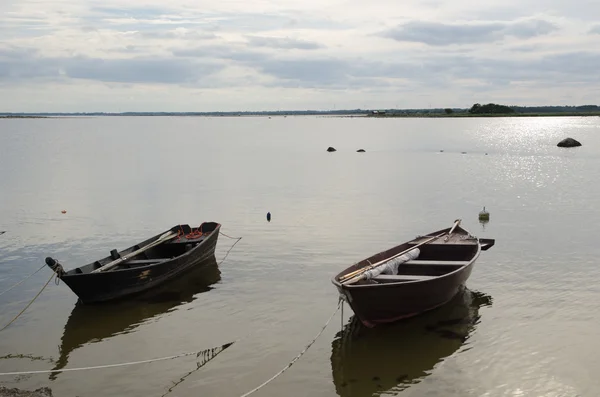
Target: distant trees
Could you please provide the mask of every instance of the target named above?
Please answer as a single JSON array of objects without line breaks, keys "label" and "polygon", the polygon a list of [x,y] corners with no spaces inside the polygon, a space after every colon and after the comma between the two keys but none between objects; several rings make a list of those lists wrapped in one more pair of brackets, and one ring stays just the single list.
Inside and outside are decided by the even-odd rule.
[{"label": "distant trees", "polygon": [[450,108],[445,108],[444,110],[446,114],[452,114],[453,112],[454,111]]},{"label": "distant trees", "polygon": [[507,106],[491,103],[483,105],[476,103],[469,109],[469,113],[474,114],[508,114],[516,112],[512,108]]}]

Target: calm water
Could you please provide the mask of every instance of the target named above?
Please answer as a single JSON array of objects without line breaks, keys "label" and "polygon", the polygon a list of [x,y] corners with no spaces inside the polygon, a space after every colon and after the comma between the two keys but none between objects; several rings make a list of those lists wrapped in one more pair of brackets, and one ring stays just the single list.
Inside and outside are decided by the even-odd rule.
[{"label": "calm water", "polygon": [[[201,358],[191,357],[134,366],[81,372],[0,377],[0,385],[25,388],[52,387],[55,396],[189,396],[239,396],[264,382],[291,361],[313,338],[336,308],[337,294],[329,279],[347,265],[415,236],[450,226],[457,217],[475,236],[496,238],[496,246],[479,256],[466,293],[439,310],[406,322],[374,330],[360,328],[346,305],[306,354],[282,375],[253,395],[260,396],[362,396],[399,394],[403,396],[594,396],[600,394],[599,357],[600,246],[597,242],[600,187],[600,118],[414,119],[372,119],[309,117],[266,118],[96,118],[0,120],[0,231],[0,292],[40,267],[46,256],[54,256],[69,268],[106,256],[112,248],[123,248],[180,223],[221,222],[224,234],[242,238],[226,259],[135,302],[96,308],[81,307],[67,285],[51,283],[35,303],[0,338],[0,372],[72,368],[140,360],[206,349]],[[21,310],[51,276],[45,268],[21,286],[0,297],[1,327]],[[570,135],[584,144],[576,149],[557,149],[556,142]],[[220,261],[234,241],[220,235],[215,260]],[[476,216],[485,204],[491,215],[489,224],[481,225]],[[328,145],[338,148],[336,153],[326,153]],[[218,347],[242,338],[224,350]],[[185,380],[167,393],[185,375]]]}]

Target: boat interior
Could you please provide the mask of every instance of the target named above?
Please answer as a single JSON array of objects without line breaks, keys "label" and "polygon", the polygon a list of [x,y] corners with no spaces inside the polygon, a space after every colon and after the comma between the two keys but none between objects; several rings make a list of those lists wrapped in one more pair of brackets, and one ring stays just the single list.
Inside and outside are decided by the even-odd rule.
[{"label": "boat interior", "polygon": [[[142,249],[161,238],[164,234],[160,234],[121,251],[114,249],[110,252],[110,255],[104,258],[87,265],[70,270],[67,274],[77,274],[90,273],[117,260],[122,260],[119,264],[105,271],[113,271],[141,267],[161,263],[177,257],[191,250],[203,241],[217,228],[218,224],[213,222],[206,222],[197,227],[191,227],[186,224],[173,227],[167,233],[175,234],[175,237],[146,249]],[[136,253],[139,249],[142,252]]]},{"label": "boat interior", "polygon": [[[417,258],[403,263],[399,265],[397,275],[381,274],[369,280],[360,280],[356,285],[391,283],[421,281],[433,279],[455,271],[469,264],[478,252],[478,245],[475,239],[466,239],[458,233],[445,241],[443,237],[435,241],[418,246],[420,252]],[[416,246],[431,237],[425,236],[401,245],[382,254],[377,255],[360,263],[358,267],[367,266],[371,263],[375,263]]]}]

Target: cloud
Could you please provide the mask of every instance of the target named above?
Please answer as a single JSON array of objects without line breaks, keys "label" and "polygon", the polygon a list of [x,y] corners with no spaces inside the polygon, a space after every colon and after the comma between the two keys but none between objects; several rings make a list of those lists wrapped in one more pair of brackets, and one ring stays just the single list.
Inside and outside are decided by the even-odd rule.
[{"label": "cloud", "polygon": [[12,82],[23,80],[48,79],[56,80],[73,79],[93,80],[102,82],[129,83],[133,84],[140,83],[175,84],[195,83],[210,76],[218,70],[219,66],[213,63],[205,63],[183,59],[178,60],[145,58],[103,59],[83,57],[61,58],[50,58],[40,57],[33,51],[0,51],[0,80],[6,80]]},{"label": "cloud", "polygon": [[2,90],[0,109],[33,110],[55,109],[80,111],[138,107],[201,110],[218,106],[235,109],[281,107],[294,108],[328,106],[334,103],[339,107],[434,106],[470,106],[475,96],[479,102],[519,98],[512,103],[553,102],[568,98],[594,98],[598,81],[595,67],[600,61],[594,46],[600,27],[593,18],[600,13],[600,3],[587,0],[532,0],[524,3],[512,0],[473,3],[462,0],[449,3],[438,0],[405,0],[401,5],[393,0],[372,0],[366,8],[364,1],[348,0],[315,1],[268,0],[252,3],[236,0],[226,2],[133,0],[124,5],[116,0],[90,0],[86,2],[71,0],[7,0],[0,2],[0,83]]},{"label": "cloud", "polygon": [[269,55],[266,53],[247,49],[242,46],[233,44],[228,46],[216,45],[210,45],[191,47],[183,47],[171,49],[171,53],[176,57],[191,58],[199,58],[207,60],[231,60],[243,62],[260,62],[266,59]]},{"label": "cloud", "polygon": [[434,46],[442,46],[456,44],[462,45],[467,44],[488,43],[498,41],[510,36],[521,39],[525,39],[547,34],[559,29],[555,25],[547,21],[534,19],[514,22],[491,22],[460,24],[452,24],[422,21],[411,21],[388,30],[382,33],[383,36],[399,41],[414,42],[422,43]]},{"label": "cloud", "polygon": [[248,42],[250,46],[255,47],[266,47],[280,49],[291,49],[312,50],[317,49],[325,47],[319,43],[313,42],[300,40],[291,38],[250,36],[248,36]]},{"label": "cloud", "polygon": [[600,34],[600,24],[599,24],[592,26],[589,31],[590,34]]}]

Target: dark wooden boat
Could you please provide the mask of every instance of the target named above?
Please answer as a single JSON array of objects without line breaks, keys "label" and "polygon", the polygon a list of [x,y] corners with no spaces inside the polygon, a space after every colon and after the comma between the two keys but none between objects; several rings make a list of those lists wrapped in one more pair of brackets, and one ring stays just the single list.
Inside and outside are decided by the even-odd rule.
[{"label": "dark wooden boat", "polygon": [[475,262],[482,250],[486,250],[494,245],[495,239],[478,239],[459,226],[461,220],[457,220],[453,227],[437,231],[425,236],[421,236],[392,248],[369,257],[337,274],[332,280],[341,296],[351,307],[353,311],[363,324],[370,328],[378,324],[392,322],[414,316],[442,305],[454,297],[470,276]]},{"label": "dark wooden boat", "polygon": [[333,382],[338,396],[351,397],[401,395],[402,391],[424,380],[434,372],[438,364],[461,350],[470,348],[471,339],[481,320],[481,308],[492,306],[492,297],[484,293],[464,288],[445,305],[416,317],[381,327],[371,328],[366,327],[353,315],[331,342],[331,366]]},{"label": "dark wooden boat", "polygon": [[[56,360],[53,370],[61,370],[67,366],[70,355],[75,351],[89,345],[106,341],[118,335],[123,335],[135,332],[140,327],[147,326],[164,314],[178,310],[181,306],[189,303],[197,299],[214,288],[213,286],[222,279],[215,256],[210,256],[199,265],[186,272],[185,277],[179,277],[152,290],[140,293],[126,300],[122,300],[110,305],[86,305],[79,301],[75,303],[72,311],[63,328],[63,333],[59,347],[59,356]],[[60,372],[55,372],[49,375],[51,380],[56,379]]]},{"label": "dark wooden boat", "polygon": [[51,257],[46,258],[46,263],[57,275],[78,297],[82,303],[97,303],[116,300],[150,290],[179,276],[191,269],[202,264],[206,259],[214,254],[221,224],[213,222],[204,222],[197,228],[193,228],[188,225],[177,225],[166,231],[121,251],[112,250],[110,255],[94,262],[65,272],[62,265]]}]

